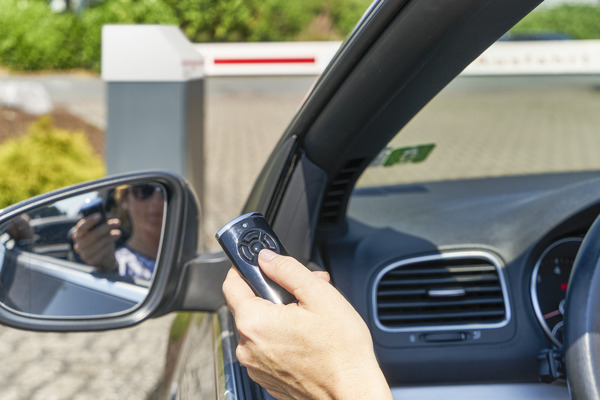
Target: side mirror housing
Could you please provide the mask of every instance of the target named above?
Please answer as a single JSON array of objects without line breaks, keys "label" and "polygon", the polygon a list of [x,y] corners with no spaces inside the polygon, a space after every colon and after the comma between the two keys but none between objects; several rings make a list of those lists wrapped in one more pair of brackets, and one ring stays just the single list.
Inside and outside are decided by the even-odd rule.
[{"label": "side mirror housing", "polygon": [[[94,331],[127,327],[140,322],[149,317],[161,315],[178,309],[195,308],[189,301],[190,288],[184,281],[187,271],[197,258],[200,222],[200,213],[197,197],[187,182],[179,176],[164,172],[142,172],[114,176],[65,188],[32,198],[0,211],[0,323],[20,329],[47,331]],[[132,214],[142,209],[133,207],[133,202],[157,201],[162,214],[150,216],[146,213],[141,220],[147,222],[153,218],[159,218],[157,234],[158,249],[151,254],[150,273],[137,275],[123,267],[120,258],[107,266],[97,262],[82,250],[84,241],[76,242],[74,231],[84,232],[81,220],[95,213],[98,223],[88,228],[88,233],[96,229],[110,230],[114,237],[122,236],[123,222],[119,220],[107,204],[128,195],[130,201],[123,206],[132,219],[130,238],[147,228],[140,223],[136,224]],[[140,248],[138,240],[128,239],[124,246],[136,251]],[[217,305],[222,301],[217,298],[205,303]],[[126,194],[120,197],[113,194],[121,190]]]}]

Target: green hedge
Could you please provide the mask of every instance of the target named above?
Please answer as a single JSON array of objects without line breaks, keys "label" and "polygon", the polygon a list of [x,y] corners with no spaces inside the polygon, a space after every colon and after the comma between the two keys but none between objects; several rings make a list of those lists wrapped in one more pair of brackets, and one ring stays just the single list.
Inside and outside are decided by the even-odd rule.
[{"label": "green hedge", "polygon": [[75,16],[70,14],[52,15],[46,2],[38,0],[3,0],[0,9],[0,63],[12,69],[19,70],[66,69],[79,67],[78,55],[80,47],[81,25]]},{"label": "green hedge", "polygon": [[103,160],[95,154],[87,138],[84,133],[58,129],[53,126],[51,117],[45,116],[31,125],[24,136],[7,140],[0,144],[0,170],[9,172],[0,175],[0,208],[42,193],[73,184],[102,177],[106,173]]},{"label": "green hedge", "polygon": [[85,10],[79,18],[71,13],[56,14],[51,11],[47,0],[2,0],[0,11],[0,64],[12,70],[49,70],[83,68],[96,71],[100,70],[101,40],[101,30],[103,25],[109,23],[124,23],[131,24],[138,23],[175,24],[179,23],[171,9],[161,0],[108,0],[95,7]]},{"label": "green hedge", "polygon": [[589,5],[563,5],[553,8],[544,8],[536,10],[527,16],[512,29],[511,33],[517,35],[525,34],[546,33],[546,32],[567,34],[574,39],[600,39],[600,7]]},{"label": "green hedge", "polygon": [[178,25],[192,42],[221,41],[247,41],[318,40],[340,39],[346,36],[369,4],[371,0],[304,0],[300,1],[280,0],[105,0],[85,10],[78,16],[68,12],[56,14],[51,11],[47,0],[2,0],[0,11],[0,65],[13,70],[48,70],[82,68],[96,71],[100,70],[101,42],[101,29],[104,24],[161,24]]},{"label": "green hedge", "polygon": [[[69,12],[57,14],[51,11],[47,0],[1,0],[0,13],[0,65],[13,70],[52,70],[82,68],[95,71],[100,70],[101,44],[101,29],[104,24],[141,24],[145,23],[178,25],[192,42],[223,41],[337,40],[346,37],[372,0],[126,0],[97,0],[94,7],[87,8],[78,16]],[[543,8],[536,10],[513,28],[510,33],[517,35],[543,32],[565,33],[576,39],[600,39],[600,7],[589,5],[565,5],[553,8]]]},{"label": "green hedge", "polygon": [[100,70],[101,53],[101,34],[102,26],[106,24],[158,24],[177,25],[178,21],[173,12],[162,0],[145,0],[141,1],[131,0],[109,0],[96,7],[87,9],[81,16],[80,22],[85,33],[82,38],[81,51],[81,67],[87,69],[98,71]]}]

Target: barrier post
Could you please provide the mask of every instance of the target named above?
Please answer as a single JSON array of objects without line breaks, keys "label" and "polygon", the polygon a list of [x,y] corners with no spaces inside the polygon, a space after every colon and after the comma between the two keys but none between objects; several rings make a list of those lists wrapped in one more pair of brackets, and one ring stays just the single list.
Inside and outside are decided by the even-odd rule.
[{"label": "barrier post", "polygon": [[107,96],[107,125],[105,137],[105,157],[108,174],[148,169],[162,169],[180,174],[188,178],[201,200],[204,190],[204,148],[203,144],[204,124],[204,78],[202,57],[177,27],[154,25],[105,25],[102,32],[102,78],[106,82]]}]

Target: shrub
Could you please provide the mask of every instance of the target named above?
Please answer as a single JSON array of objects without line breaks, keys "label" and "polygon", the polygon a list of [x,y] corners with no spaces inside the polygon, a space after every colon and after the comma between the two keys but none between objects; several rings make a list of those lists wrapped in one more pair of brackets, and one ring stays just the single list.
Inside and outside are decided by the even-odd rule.
[{"label": "shrub", "polygon": [[87,9],[81,16],[81,22],[83,33],[81,44],[81,67],[96,71],[100,71],[101,53],[101,36],[102,26],[106,24],[164,24],[177,25],[179,21],[175,16],[171,8],[166,5],[163,0],[108,0],[96,7]]},{"label": "shrub", "polygon": [[315,17],[325,13],[325,7],[324,2],[317,0],[291,1],[281,0],[265,0],[256,2],[255,15],[249,26],[250,34],[247,39],[251,41],[279,41],[292,40],[296,39],[311,22]]},{"label": "shrub", "polygon": [[538,9],[531,13],[515,26],[511,31],[512,34],[527,34],[545,32],[563,33],[568,35],[575,39],[600,39],[600,7],[591,5],[563,5],[558,7],[543,9]]},{"label": "shrub", "polygon": [[0,8],[0,64],[13,70],[48,70],[82,68],[99,71],[101,58],[101,32],[103,24],[179,24],[173,12],[162,0],[109,0],[84,11],[80,18],[69,12],[58,14],[52,12],[46,0],[2,0],[3,4]]},{"label": "shrub", "polygon": [[14,70],[50,70],[82,68],[99,72],[101,60],[101,32],[103,24],[161,24],[178,25],[191,41],[198,42],[313,40],[325,40],[340,39],[346,36],[369,4],[371,0],[306,0],[300,1],[278,0],[104,0],[86,9],[78,16],[70,12],[57,14],[51,11],[46,0],[2,0],[0,11],[0,64]]},{"label": "shrub", "polygon": [[[183,31],[190,40],[195,42],[230,41],[278,41],[316,38],[323,40],[340,39],[349,33],[372,0],[332,0],[325,2],[321,0],[306,0],[300,1],[276,0],[164,0],[173,10]],[[327,26],[315,28],[320,32],[308,32],[315,20],[325,20]]]},{"label": "shrub", "polygon": [[331,15],[333,27],[345,37],[352,30],[372,2],[371,0],[331,0],[325,4],[329,4],[329,11]]},{"label": "shrub", "polygon": [[179,21],[179,25],[188,38],[194,42],[204,42],[259,41],[291,40],[308,23],[318,10],[315,6],[321,2],[317,0],[289,1],[284,0],[164,0],[172,8]]},{"label": "shrub", "polygon": [[39,0],[2,0],[2,6],[0,10],[0,63],[10,69],[19,70],[68,69],[78,67],[80,63],[79,56],[79,47],[81,32],[81,27],[76,17],[71,14],[54,15],[46,2]]},{"label": "shrub", "polygon": [[51,117],[45,116],[31,124],[24,136],[7,140],[0,145],[0,178],[0,208],[48,191],[73,184],[89,180],[96,179],[105,175],[105,167],[103,161],[95,154],[84,133],[58,129],[53,126]]},{"label": "shrub", "polygon": [[245,40],[249,34],[248,27],[248,22],[252,19],[253,9],[251,1],[229,0],[164,0],[170,6],[177,18],[181,29],[190,40],[196,42]]}]

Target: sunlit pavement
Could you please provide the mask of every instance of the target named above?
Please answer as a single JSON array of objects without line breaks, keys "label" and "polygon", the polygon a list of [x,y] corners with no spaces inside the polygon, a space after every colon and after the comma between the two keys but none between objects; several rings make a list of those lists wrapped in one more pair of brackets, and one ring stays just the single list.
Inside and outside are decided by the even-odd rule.
[{"label": "sunlit pavement", "polygon": [[[163,371],[169,331],[173,315],[147,321],[136,327],[115,331],[67,334],[26,332],[0,326],[0,399],[63,400],[146,399],[158,384]],[[215,250],[214,233],[224,224],[239,213],[256,176],[314,79],[309,77],[288,79],[251,78],[215,79],[206,83],[207,96],[205,129],[206,185],[202,209],[207,248]],[[31,76],[17,77],[13,79],[38,81],[44,84],[56,104],[66,106],[73,113],[100,127],[104,127],[106,116],[104,85],[99,79],[84,75],[50,75],[43,77]],[[13,78],[0,75],[0,80]]]},{"label": "sunlit pavement", "polygon": [[[402,176],[418,179],[421,173],[428,174],[427,168],[445,175],[431,175],[428,179],[441,179],[490,175],[497,172],[501,160],[509,160],[502,173],[540,172],[585,169],[598,164],[597,150],[600,145],[600,136],[597,132],[600,125],[600,81],[596,78],[595,88],[586,84],[581,93],[570,93],[563,103],[568,105],[565,118],[554,114],[536,119],[532,118],[556,97],[548,92],[541,103],[529,97],[527,88],[517,96],[527,102],[525,107],[516,105],[515,98],[505,94],[500,97],[501,111],[496,104],[488,107],[488,117],[474,117],[474,108],[485,108],[487,96],[483,93],[480,101],[475,97],[476,107],[461,101],[473,101],[472,94],[455,97],[438,103],[435,117],[417,120],[399,139],[395,146],[435,143],[436,149],[426,164],[405,165]],[[39,334],[0,327],[0,399],[144,399],[153,391],[162,373],[172,315],[120,331],[80,334]],[[202,207],[205,241],[209,250],[217,250],[213,235],[222,225],[239,214],[251,187],[262,166],[314,80],[314,76],[286,78],[211,78],[206,83],[205,145],[206,184]],[[47,86],[52,97],[74,113],[101,127],[105,120],[104,89],[101,80],[87,76],[58,76],[37,78]],[[398,173],[380,168],[376,175],[366,177],[374,182],[397,182]],[[473,130],[456,128],[457,113],[466,115]],[[582,142],[587,146],[588,153],[577,152]],[[502,134],[489,133],[496,126]],[[508,85],[518,86],[520,82],[514,81]],[[462,135],[462,140],[456,140],[457,135]]]},{"label": "sunlit pavement", "polygon": [[155,387],[162,375],[169,329],[172,316],[148,321],[139,326],[122,330],[90,333],[35,333],[0,327],[0,356],[3,361],[0,365],[0,398],[4,400],[17,399],[45,400],[58,399],[88,400],[115,399],[146,399]]}]

